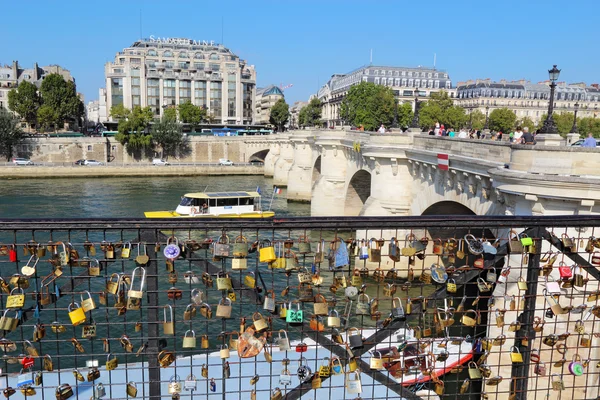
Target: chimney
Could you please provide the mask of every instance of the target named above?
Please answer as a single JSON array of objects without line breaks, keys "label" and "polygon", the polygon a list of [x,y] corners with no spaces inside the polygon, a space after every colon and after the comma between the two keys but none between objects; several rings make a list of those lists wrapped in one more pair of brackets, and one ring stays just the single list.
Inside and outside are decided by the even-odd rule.
[{"label": "chimney", "polygon": [[12,78],[16,80],[18,79],[18,61],[13,61],[12,66]]},{"label": "chimney", "polygon": [[34,82],[38,80],[39,78],[39,70],[38,63],[36,62],[34,63],[33,74],[33,80]]}]

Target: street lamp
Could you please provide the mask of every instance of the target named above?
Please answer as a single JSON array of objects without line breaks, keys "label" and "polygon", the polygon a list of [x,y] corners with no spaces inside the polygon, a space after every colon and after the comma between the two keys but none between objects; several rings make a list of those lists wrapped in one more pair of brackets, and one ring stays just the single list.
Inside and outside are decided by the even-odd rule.
[{"label": "street lamp", "polygon": [[489,130],[489,117],[488,119],[489,113],[489,106],[486,105],[485,110],[486,108],[486,117],[485,121],[484,130]]},{"label": "street lamp", "polygon": [[542,128],[542,133],[550,133],[554,134],[558,133],[557,127],[552,117],[554,105],[554,94],[556,86],[556,81],[558,80],[561,70],[557,69],[557,65],[554,65],[552,69],[548,71],[550,82],[551,80],[550,89],[551,89],[548,110],[548,114]]},{"label": "street lamp", "polygon": [[415,89],[414,93],[415,95],[415,109],[413,119],[410,125],[411,130],[412,129],[420,129],[419,122],[419,108],[418,93],[418,89]]},{"label": "street lamp", "polygon": [[577,114],[579,106],[580,105],[576,102],[574,105],[574,116],[573,125],[571,129],[571,133],[578,133],[577,122]]},{"label": "street lamp", "polygon": [[472,106],[468,108],[469,112],[469,126],[468,124],[469,131],[472,130],[472,116],[473,106]]},{"label": "street lamp", "polygon": [[398,100],[394,97],[395,104],[394,113],[394,117],[392,123],[392,128],[398,128]]}]

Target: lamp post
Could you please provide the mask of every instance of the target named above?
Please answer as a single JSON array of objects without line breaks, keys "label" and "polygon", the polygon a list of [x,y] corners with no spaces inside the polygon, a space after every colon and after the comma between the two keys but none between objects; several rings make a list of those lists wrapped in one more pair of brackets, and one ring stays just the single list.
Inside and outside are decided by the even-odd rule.
[{"label": "lamp post", "polygon": [[419,108],[418,93],[418,89],[415,89],[414,94],[415,92],[415,107],[413,119],[410,125],[411,131],[420,131],[419,120]]},{"label": "lamp post", "polygon": [[547,118],[544,122],[542,129],[542,133],[549,133],[554,134],[558,133],[558,129],[552,117],[554,105],[554,94],[556,86],[556,81],[558,80],[561,70],[557,69],[557,65],[554,65],[552,69],[548,71],[549,75],[549,78],[551,82],[550,87],[550,95]]},{"label": "lamp post", "polygon": [[486,108],[486,116],[484,128],[484,131],[489,130],[489,106],[486,105],[485,110]]},{"label": "lamp post", "polygon": [[470,132],[472,129],[472,116],[473,106],[472,106],[468,108],[469,112],[469,124],[468,126]]},{"label": "lamp post", "polygon": [[580,105],[576,102],[574,105],[574,114],[573,125],[571,129],[571,133],[578,133],[577,122],[577,114],[579,106]]},{"label": "lamp post", "polygon": [[394,101],[395,99],[394,117],[392,123],[392,128],[398,128],[398,101],[395,97]]}]

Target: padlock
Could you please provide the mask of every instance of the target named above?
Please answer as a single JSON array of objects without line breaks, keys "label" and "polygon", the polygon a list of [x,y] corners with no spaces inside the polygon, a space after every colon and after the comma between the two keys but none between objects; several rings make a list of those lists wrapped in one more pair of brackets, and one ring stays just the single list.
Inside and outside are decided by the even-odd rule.
[{"label": "padlock", "polygon": [[7,309],[19,309],[23,307],[25,303],[25,296],[23,288],[16,287],[11,290],[9,297],[7,297],[6,306]]},{"label": "padlock", "polygon": [[[465,312],[461,319],[461,323],[467,326],[475,326],[477,323],[477,311],[473,310],[474,309],[470,309]],[[472,314],[476,316],[473,318],[468,314]]]},{"label": "padlock", "polygon": [[81,324],[85,322],[86,320],[86,316],[83,308],[79,307],[78,303],[72,302],[74,303],[69,304],[68,309],[68,311],[69,317],[73,326],[76,326]]},{"label": "padlock", "polygon": [[553,347],[558,341],[558,336],[554,334],[549,334],[549,335],[543,338],[542,342],[548,346]]},{"label": "padlock", "polygon": [[209,348],[209,342],[208,335],[202,335],[201,338],[201,347],[202,349],[206,349]]},{"label": "padlock", "polygon": [[313,310],[314,315],[320,316],[324,316],[328,315],[329,311],[328,304],[326,299],[323,295],[319,293],[319,294],[315,295],[314,299]]},{"label": "padlock", "polygon": [[240,257],[236,257],[234,259],[233,257],[231,264],[232,266],[232,270],[246,270],[247,268],[247,258]]},{"label": "padlock", "polygon": [[439,380],[438,379],[435,383],[434,387],[434,391],[437,395],[442,396],[444,393],[445,389],[445,385],[443,381]]},{"label": "padlock", "polygon": [[552,387],[554,391],[561,391],[565,389],[564,382],[561,375],[557,374],[558,373],[553,373],[551,376],[551,381]]},{"label": "padlock", "polygon": [[[370,359],[370,368],[373,369],[377,370],[381,370],[384,368],[383,365],[383,360],[379,351],[373,351],[371,356]],[[378,357],[375,355],[378,354]]]},{"label": "padlock", "polygon": [[330,327],[335,328],[340,327],[341,323],[341,321],[338,312],[333,309],[329,311],[327,321],[327,325]]},{"label": "padlock", "polygon": [[104,385],[101,383],[99,383],[93,386],[93,395],[92,399],[95,400],[101,399],[102,397],[106,396],[106,391]]},{"label": "padlock", "polygon": [[294,304],[296,304],[296,308],[295,310],[291,307],[293,307],[293,303],[290,303],[288,310],[287,308],[286,317],[286,322],[291,325],[293,326],[297,326],[302,324],[303,322],[303,310],[300,309],[301,304],[298,302]]},{"label": "padlock", "polygon": [[296,374],[301,383],[309,380],[311,378],[312,372],[310,367],[305,363],[302,361],[306,362],[306,359],[302,356],[299,360],[299,365]]},{"label": "padlock", "polygon": [[547,370],[546,366],[544,362],[539,362],[541,363],[537,363],[534,368],[534,373],[541,376],[545,376],[547,372]]},{"label": "padlock", "polygon": [[478,278],[477,281],[477,286],[480,292],[489,292],[491,289],[491,285],[487,282],[482,279],[483,278]]},{"label": "padlock", "polygon": [[223,344],[225,345],[222,345],[220,351],[219,350],[220,358],[222,359],[226,359],[230,357],[230,352],[229,347],[227,344]]},{"label": "padlock", "polygon": [[259,246],[259,261],[265,263],[270,263],[276,260],[277,258],[275,254],[275,250],[270,240],[265,239],[260,241]]},{"label": "padlock", "polygon": [[264,318],[260,313],[256,312],[252,315],[253,323],[254,327],[257,333],[261,332],[267,329],[268,325]]},{"label": "padlock", "polygon": [[119,287],[121,283],[121,277],[118,273],[113,273],[109,278],[106,285],[107,292],[111,293],[112,294],[117,294]]},{"label": "padlock", "polygon": [[298,244],[298,253],[303,254],[307,254],[311,253],[311,245],[309,240],[307,236],[305,235],[304,235],[299,237]]},{"label": "padlock", "polygon": [[512,346],[510,351],[511,361],[514,363],[521,363],[523,362],[523,358],[522,355],[519,350],[516,346]]},{"label": "padlock", "polygon": [[590,348],[591,346],[592,338],[591,334],[587,333],[583,333],[581,336],[580,341],[580,345],[581,347]]},{"label": "padlock", "polygon": [[552,295],[548,295],[548,292],[544,288],[543,293],[543,294],[546,299],[546,301],[550,304],[550,308],[552,312],[556,315],[559,315],[567,313],[566,312]]},{"label": "padlock", "polygon": [[290,343],[286,331],[282,329],[283,330],[279,330],[278,335],[278,337],[276,341],[280,351],[286,351],[290,350]]},{"label": "padlock", "polygon": [[220,290],[227,290],[232,289],[232,283],[231,279],[227,273],[220,271],[217,275],[217,289]]},{"label": "padlock", "polygon": [[[163,309],[163,334],[168,335],[174,335],[175,326],[174,325],[174,321],[173,310],[171,305],[166,305]],[[169,311],[169,318],[168,320],[167,312],[167,308]]]},{"label": "padlock", "polygon": [[181,384],[180,379],[178,375],[174,375],[169,379],[168,392],[170,394],[177,394],[181,393]]},{"label": "padlock", "polygon": [[348,329],[347,334],[347,343],[349,344],[350,348],[359,348],[363,346],[363,340],[360,331],[356,328],[353,327]]},{"label": "padlock", "polygon": [[584,368],[581,362],[581,358],[578,354],[574,354],[573,357],[571,364],[570,362],[568,368],[570,373],[575,376],[582,376],[584,373]]},{"label": "padlock", "polygon": [[[182,347],[185,348],[195,348],[196,346],[196,336],[194,331],[192,330],[187,330],[184,335]],[[190,333],[189,337],[188,333]]]},{"label": "padlock", "polygon": [[369,296],[365,293],[361,293],[358,297],[357,299],[356,310],[356,315],[370,315],[370,308],[369,306],[370,300]]},{"label": "padlock", "polygon": [[207,319],[211,319],[213,315],[212,309],[210,305],[206,303],[202,303],[200,306],[200,314]]},{"label": "padlock", "polygon": [[395,296],[392,300],[392,307],[391,312],[394,318],[396,318],[400,320],[404,320],[406,319],[406,315],[400,298]]},{"label": "padlock", "polygon": [[222,298],[221,298],[217,306],[216,315],[218,318],[222,318],[226,319],[231,317],[232,305],[231,306],[232,303],[230,299],[226,297]]},{"label": "padlock", "polygon": [[178,258],[181,254],[181,248],[179,247],[179,243],[177,238],[173,236],[168,238],[167,237],[166,245],[163,251],[165,258],[172,261]]},{"label": "padlock", "polygon": [[472,361],[468,363],[468,371],[470,379],[481,379],[482,377],[481,371],[475,362]]},{"label": "padlock", "polygon": [[330,359],[326,356],[322,361],[318,371],[318,376],[322,378],[326,378],[330,376],[331,374]]},{"label": "padlock", "polygon": [[206,364],[202,364],[201,369],[201,376],[205,378],[209,377],[208,376],[208,366]]},{"label": "padlock", "polygon": [[276,307],[275,298],[275,292],[272,290],[266,292],[263,305],[263,309],[272,313],[275,312]]},{"label": "padlock", "polygon": [[184,382],[184,389],[187,391],[193,391],[197,390],[197,379],[194,374],[189,374],[186,378]]},{"label": "padlock", "polygon": [[107,371],[110,371],[116,369],[118,365],[118,358],[115,356],[111,358],[112,354],[108,353],[107,358],[105,366]]},{"label": "padlock", "polygon": [[282,400],[283,396],[281,390],[277,387],[271,390],[270,400]]},{"label": "padlock", "polygon": [[362,386],[360,378],[360,375],[358,371],[354,371],[346,374],[346,392],[352,394],[360,394],[362,391]]}]

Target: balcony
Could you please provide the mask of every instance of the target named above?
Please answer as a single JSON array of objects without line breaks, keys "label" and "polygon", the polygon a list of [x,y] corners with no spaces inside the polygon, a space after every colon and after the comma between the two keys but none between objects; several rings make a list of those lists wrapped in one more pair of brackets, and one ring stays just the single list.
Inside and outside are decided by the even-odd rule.
[{"label": "balcony", "polygon": [[192,75],[191,73],[186,71],[183,71],[179,73],[178,76],[180,79],[190,79]]},{"label": "balcony", "polygon": [[166,71],[163,73],[163,77],[168,78],[175,78],[176,76],[175,72],[173,71]]},{"label": "balcony", "polygon": [[149,77],[160,77],[160,75],[158,71],[150,70],[151,71],[147,71],[146,76]]}]

